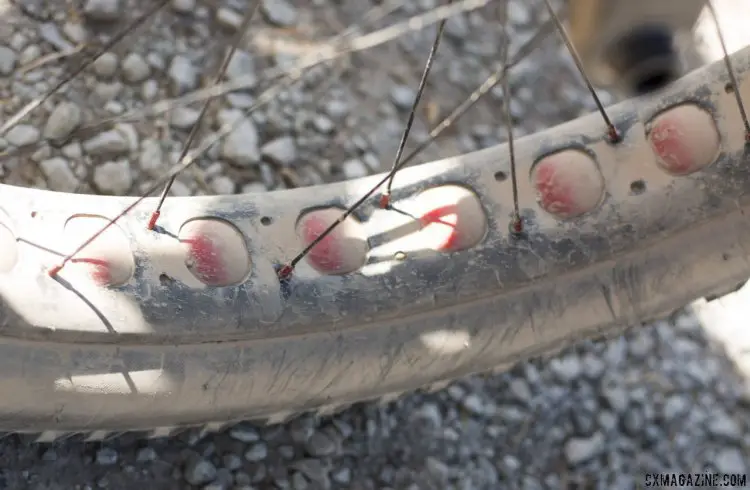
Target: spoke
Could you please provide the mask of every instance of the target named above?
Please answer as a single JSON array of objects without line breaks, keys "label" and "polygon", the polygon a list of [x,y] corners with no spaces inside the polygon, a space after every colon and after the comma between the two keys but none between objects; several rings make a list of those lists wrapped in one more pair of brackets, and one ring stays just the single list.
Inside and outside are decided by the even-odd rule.
[{"label": "spoke", "polygon": [[746,110],[741,96],[739,91],[739,87],[731,60],[726,45],[721,26],[712,0],[708,0],[707,5],[714,22],[723,53],[723,57],[732,86],[737,105],[745,128],[745,138],[746,142],[750,143],[750,124]]},{"label": "spoke", "polygon": [[392,179],[395,173],[431,144],[440,133],[449,127],[479,101],[479,99],[499,83],[501,79],[510,69],[521,61],[540,45],[543,40],[554,30],[554,25],[551,21],[547,21],[528,42],[523,45],[518,51],[510,64],[501,66],[475,91],[463,102],[456,107],[453,111],[430,132],[430,138],[421,144],[396,166],[392,171],[388,173],[366,193],[345,211],[315,239],[287,264],[282,266],[278,269],[277,274],[280,280],[287,280],[292,274],[296,266],[309,252],[376,192],[383,184]]},{"label": "spoke", "polygon": [[[380,206],[385,209],[390,207],[390,196],[393,180],[401,159],[414,119],[416,115],[416,111],[420,101],[440,43],[444,30],[445,24],[447,19],[443,19],[440,23],[426,63],[423,72],[419,85],[418,90],[412,105],[408,119],[391,169],[389,172],[390,178],[387,184],[386,191],[381,195]],[[449,5],[454,0],[448,0]]]},{"label": "spoke", "polygon": [[607,134],[611,142],[615,143],[620,141],[620,136],[617,130],[608,115],[582,64],[580,57],[574,47],[561,20],[553,8],[549,0],[544,0],[549,13],[557,28],[583,79],[607,127]]},{"label": "spoke", "polygon": [[[502,75],[503,97],[503,110],[505,117],[509,154],[509,159],[512,187],[512,194],[514,209],[511,224],[511,229],[514,233],[519,234],[523,232],[523,222],[520,215],[515,153],[514,145],[513,124],[510,107],[511,98],[509,84],[509,77],[507,71]],[[508,27],[507,0],[503,4],[502,12],[504,23],[503,33],[502,62],[503,66],[507,64],[510,41],[510,37]]]},{"label": "spoke", "polygon": [[[230,47],[225,54],[223,61],[215,76],[214,83],[218,83],[224,75],[231,60],[243,39],[254,16],[257,11],[260,4],[260,0],[255,0],[255,4],[249,5],[241,24],[231,43]],[[210,98],[205,102],[199,115],[196,121],[193,125],[179,157],[177,161],[182,161],[187,154],[200,128],[202,122],[214,98]],[[166,184],[159,199],[158,203],[149,220],[147,227],[149,230],[153,230],[161,213],[161,209],[169,191],[175,180],[176,176],[172,176]]]},{"label": "spoke", "polygon": [[152,6],[152,8],[137,18],[123,29],[114,35],[112,39],[101,47],[92,55],[85,59],[82,64],[59,82],[50,90],[28,104],[19,111],[0,127],[0,136],[2,136],[19,123],[24,118],[40,106],[53,95],[74,79],[82,72],[104,54],[130,34],[140,26],[149,18],[163,8],[170,0],[161,0]]}]

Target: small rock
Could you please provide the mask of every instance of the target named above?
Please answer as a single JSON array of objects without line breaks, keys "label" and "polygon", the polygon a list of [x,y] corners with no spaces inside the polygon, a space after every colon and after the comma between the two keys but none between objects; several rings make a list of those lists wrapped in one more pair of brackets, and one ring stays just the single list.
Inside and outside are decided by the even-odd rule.
[{"label": "small rock", "polygon": [[[31,63],[36,60],[41,56],[42,52],[41,48],[38,45],[34,44],[25,48],[21,53],[19,57],[19,64],[24,65]],[[31,75],[33,76],[34,72],[30,72],[27,77]],[[41,74],[41,72],[36,72],[37,74]]]},{"label": "small rock", "polygon": [[115,155],[126,154],[130,148],[129,142],[121,132],[116,130],[108,130],[97,135],[83,142],[84,151],[90,155],[94,156]]},{"label": "small rock", "polygon": [[289,467],[300,472],[306,476],[311,480],[317,482],[325,481],[327,477],[326,470],[320,460],[316,459],[302,459],[290,463]]},{"label": "small rock", "polygon": [[15,68],[17,56],[14,50],[6,46],[0,46],[0,75],[7,76],[12,74]]},{"label": "small rock", "polygon": [[642,432],[646,422],[643,410],[637,406],[632,406],[622,414],[622,418],[623,428],[626,434],[633,436],[635,436]]},{"label": "small rock", "polygon": [[80,22],[69,21],[65,22],[62,28],[64,35],[71,41],[76,44],[80,44],[86,41],[87,37],[87,32],[84,24]]},{"label": "small rock", "polygon": [[171,5],[172,9],[176,12],[183,14],[188,14],[194,12],[196,7],[196,0],[172,0]]},{"label": "small rock", "polygon": [[361,160],[357,159],[351,159],[342,164],[342,169],[343,173],[347,179],[351,179],[363,177],[368,175],[368,170],[365,164]]},{"label": "small rock", "polygon": [[261,6],[261,10],[267,21],[274,25],[282,27],[288,27],[296,24],[298,15],[295,7],[285,0],[263,0]]},{"label": "small rock", "polygon": [[413,420],[420,420],[429,424],[433,429],[441,427],[443,418],[440,408],[436,403],[426,403],[413,412],[411,416]]},{"label": "small rock", "polygon": [[50,448],[45,451],[42,455],[42,460],[48,462],[53,462],[57,460],[57,454],[54,449]]},{"label": "small rock", "polygon": [[714,461],[717,470],[722,473],[729,474],[745,474],[748,470],[746,459],[739,448],[723,448],[716,455]]},{"label": "small rock", "polygon": [[242,467],[242,461],[240,457],[235,454],[230,453],[223,456],[222,460],[224,467],[232,471],[234,471]]},{"label": "small rock", "polygon": [[624,412],[628,407],[630,401],[629,399],[628,392],[621,386],[613,386],[611,387],[606,387],[603,391],[603,396],[610,408],[615,412],[619,414]]},{"label": "small rock", "polygon": [[309,485],[307,480],[303,474],[299,472],[294,472],[291,479],[291,483],[293,490],[307,490]]},{"label": "small rock", "polygon": [[43,132],[44,137],[49,140],[57,142],[65,140],[78,126],[82,120],[82,111],[76,104],[69,102],[62,102],[56,106],[48,118],[45,126]]},{"label": "small rock", "polygon": [[321,431],[316,431],[307,442],[305,446],[308,453],[312,456],[317,457],[321,457],[333,455],[337,450],[337,443],[329,435]]},{"label": "small rock", "polygon": [[410,110],[413,104],[417,93],[411,87],[404,85],[396,85],[391,89],[390,94],[391,100],[396,107],[401,110]]},{"label": "small rock", "polygon": [[236,50],[227,67],[226,74],[228,79],[235,80],[242,78],[247,78],[248,82],[247,84],[249,88],[253,86],[255,82],[255,64],[251,55],[245,51],[241,50]]},{"label": "small rock", "polygon": [[108,22],[120,19],[123,14],[121,11],[119,0],[86,0],[83,11],[85,16],[92,20]]},{"label": "small rock", "polygon": [[221,155],[231,163],[240,166],[247,166],[259,161],[260,157],[259,142],[258,132],[253,122],[240,114],[241,121],[234,120],[234,130],[225,138],[221,148]]},{"label": "small rock", "polygon": [[313,127],[316,131],[322,134],[330,134],[335,130],[335,125],[332,120],[324,115],[317,115],[313,117],[312,123]]},{"label": "small rock", "polygon": [[346,467],[342,467],[334,471],[331,475],[332,479],[336,482],[343,485],[349,485],[351,481],[351,469]]},{"label": "small rock", "polygon": [[472,414],[477,415],[484,415],[486,412],[486,405],[479,395],[472,393],[465,397],[462,401],[462,405],[466,410]]},{"label": "small rock", "polygon": [[148,139],[143,141],[139,158],[139,164],[142,170],[153,176],[159,174],[165,163],[164,160],[164,153],[160,143],[156,140],[152,139]]},{"label": "small rock", "polygon": [[10,129],[5,135],[6,141],[12,145],[20,147],[34,144],[38,142],[40,138],[40,131],[32,125],[21,124]]},{"label": "small rock", "polygon": [[288,166],[294,163],[297,157],[297,152],[295,142],[293,138],[288,136],[278,138],[267,143],[261,147],[261,156],[269,162],[285,166]]},{"label": "small rock", "polygon": [[96,463],[100,465],[111,465],[115,464],[118,460],[118,452],[111,448],[103,448],[98,450],[96,454]]},{"label": "small rock", "polygon": [[253,444],[249,450],[245,452],[244,456],[246,460],[253,462],[257,462],[262,461],[266,458],[268,454],[268,450],[267,445],[263,442],[260,442]]},{"label": "small rock", "polygon": [[128,83],[138,83],[147,79],[150,74],[150,67],[143,57],[136,53],[131,53],[123,59],[121,66],[123,76]]},{"label": "small rock", "polygon": [[118,62],[118,58],[116,54],[109,52],[103,54],[93,62],[93,69],[95,73],[101,77],[108,78],[114,76],[117,70]]},{"label": "small rock", "polygon": [[726,413],[720,410],[714,410],[711,415],[711,419],[708,424],[707,428],[709,433],[717,437],[732,441],[738,441],[741,437],[743,433],[739,423],[733,419]]},{"label": "small rock", "polygon": [[511,394],[513,394],[515,398],[522,402],[528,402],[531,400],[533,395],[528,383],[524,379],[518,378],[514,378],[510,384],[510,390]]},{"label": "small rock", "polygon": [[190,59],[182,55],[176,55],[172,60],[167,71],[169,77],[171,82],[171,90],[173,95],[181,95],[195,88],[198,83],[198,71]]},{"label": "small rock", "polygon": [[119,160],[117,161],[110,161],[96,167],[94,171],[94,183],[100,191],[111,194],[118,195],[124,194],[129,190],[133,183],[130,165],[127,160]]},{"label": "small rock", "polygon": [[197,121],[200,115],[200,111],[187,107],[177,107],[170,113],[170,126],[171,126],[177,129],[186,130],[192,128]]},{"label": "small rock", "polygon": [[668,421],[674,421],[677,419],[682,417],[690,411],[690,402],[684,396],[678,395],[674,395],[668,398],[663,408],[663,412],[664,418]]},{"label": "small rock", "polygon": [[238,29],[241,25],[243,19],[242,15],[233,9],[224,7],[220,7],[217,11],[216,15],[216,19],[219,24],[224,27],[229,29],[234,30]]},{"label": "small rock", "polygon": [[212,190],[219,195],[223,195],[234,194],[236,186],[234,181],[230,178],[224,175],[220,175],[213,178],[210,183]]},{"label": "small rock", "polygon": [[139,450],[136,455],[136,462],[149,462],[157,460],[157,452],[152,448],[146,447]]},{"label": "small rock", "polygon": [[604,436],[599,432],[597,432],[589,438],[572,438],[564,445],[564,451],[567,461],[572,465],[576,465],[587,461],[599,455],[603,450],[606,442]]},{"label": "small rock", "polygon": [[63,37],[56,24],[49,22],[51,23],[44,23],[39,26],[39,33],[41,38],[59,51],[66,51],[72,49],[74,46]]},{"label": "small rock", "polygon": [[242,425],[239,425],[232,428],[229,432],[229,436],[234,439],[244,443],[250,443],[255,442],[260,440],[260,437],[258,433],[254,428]]},{"label": "small rock", "polygon": [[324,110],[327,115],[334,120],[339,120],[346,116],[349,112],[349,105],[346,101],[339,99],[332,99],[325,104]]},{"label": "small rock", "polygon": [[558,379],[564,382],[571,382],[579,377],[582,370],[582,364],[580,358],[575,355],[569,355],[564,357],[552,359],[549,367],[552,373],[556,375]]},{"label": "small rock", "polygon": [[41,169],[47,180],[51,190],[66,192],[73,192],[79,187],[79,180],[69,166],[68,161],[61,157],[56,157],[51,159],[43,160],[40,164]]},{"label": "small rock", "polygon": [[192,485],[203,485],[211,482],[216,479],[217,473],[217,469],[210,461],[203,459],[198,459],[191,462],[184,468],[184,477],[186,481]]}]

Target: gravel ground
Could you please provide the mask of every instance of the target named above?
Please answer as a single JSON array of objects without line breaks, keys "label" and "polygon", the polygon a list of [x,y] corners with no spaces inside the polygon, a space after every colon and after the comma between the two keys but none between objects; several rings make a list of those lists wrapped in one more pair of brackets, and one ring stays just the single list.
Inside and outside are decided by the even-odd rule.
[{"label": "gravel ground", "polygon": [[[206,436],[191,430],[175,437],[146,441],[126,435],[111,441],[86,443],[76,438],[44,446],[12,434],[0,441],[0,488],[19,489],[284,489],[437,489],[558,488],[575,484],[585,488],[631,488],[644,482],[643,473],[714,471],[745,474],[750,470],[750,400],[740,368],[744,364],[738,344],[742,315],[728,321],[715,301],[703,316],[688,311],[611,341],[582,344],[545,362],[531,361],[505,373],[467,378],[432,394],[414,394],[390,403],[359,405],[332,417],[304,416],[281,426],[261,427],[243,424]],[[242,114],[266,86],[265,74],[316,48],[314,42],[351,24],[372,6],[365,2],[340,2],[275,0],[264,2],[248,40],[230,66],[228,77],[255,80],[246,90],[220,97],[200,138],[208,137],[222,122],[244,117],[238,131],[201,160],[195,171],[179,176],[173,195],[258,192],[356,177],[382,169],[392,157],[434,31],[426,31],[310,71],[298,84],[282,91],[276,101],[247,118]],[[67,89],[0,141],[0,177],[7,183],[74,192],[113,194],[136,193],[173,162],[199,111],[193,107],[180,108],[167,116],[125,122],[69,140],[71,132],[95,119],[115,116],[194,89],[209,79],[219,60],[221,38],[231,35],[239,23],[243,0],[173,0],[163,13],[130,42],[108,53]],[[7,116],[47,88],[80,60],[71,51],[83,41],[103,41],[114,22],[146,5],[133,0],[25,1],[10,9],[0,0],[0,98]],[[502,34],[492,9],[451,19],[413,135],[415,142],[488,75]],[[535,131],[593,109],[561,45],[551,42],[515,70],[511,85],[515,134]],[[505,139],[500,109],[501,91],[497,91],[424,154],[423,160],[493,145]],[[514,44],[530,38],[541,10],[540,2],[514,1],[510,9]],[[731,341],[731,357],[721,341],[711,341],[700,319],[712,318],[714,340]],[[436,0],[420,0],[403,8],[411,13],[434,6]]]}]

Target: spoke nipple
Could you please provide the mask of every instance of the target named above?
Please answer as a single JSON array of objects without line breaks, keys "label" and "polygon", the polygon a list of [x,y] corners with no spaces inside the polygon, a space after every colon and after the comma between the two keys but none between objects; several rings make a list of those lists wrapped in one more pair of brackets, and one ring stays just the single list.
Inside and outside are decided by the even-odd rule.
[{"label": "spoke nipple", "polygon": [[521,218],[518,216],[514,216],[513,220],[511,224],[511,229],[514,234],[522,234],[524,230],[523,222]]},{"label": "spoke nipple", "polygon": [[390,195],[385,193],[380,196],[379,203],[379,205],[381,209],[389,209],[391,204],[390,203]]},{"label": "spoke nipple", "polygon": [[610,142],[610,143],[615,144],[620,142],[621,140],[621,136],[617,130],[614,126],[610,125],[608,128],[607,133],[608,138]]},{"label": "spoke nipple", "polygon": [[286,264],[288,265],[284,265],[277,271],[277,276],[279,280],[284,280],[289,279],[289,278],[292,274],[294,269],[293,266]]},{"label": "spoke nipple", "polygon": [[156,223],[160,216],[160,210],[159,212],[158,210],[153,212],[149,220],[147,227],[148,230],[153,230],[156,225]]},{"label": "spoke nipple", "polygon": [[47,273],[51,277],[55,277],[62,269],[64,265],[65,264],[59,264],[49,269]]}]

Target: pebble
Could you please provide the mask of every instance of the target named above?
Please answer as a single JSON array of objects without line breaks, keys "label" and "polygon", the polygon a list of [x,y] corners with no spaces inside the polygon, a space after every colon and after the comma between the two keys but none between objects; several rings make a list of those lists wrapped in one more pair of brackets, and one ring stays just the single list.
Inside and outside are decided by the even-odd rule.
[{"label": "pebble", "polygon": [[196,459],[196,460],[189,462],[184,469],[184,477],[186,481],[192,485],[203,485],[211,482],[217,478],[217,470],[213,463],[205,459]]},{"label": "pebble", "polygon": [[344,175],[347,180],[352,179],[363,177],[368,175],[368,170],[365,164],[361,160],[357,159],[350,159],[345,162],[342,166],[342,170]]},{"label": "pebble", "polygon": [[223,175],[219,175],[212,179],[210,185],[213,191],[220,195],[224,195],[235,194],[236,184],[232,179],[228,177]]},{"label": "pebble", "polygon": [[245,452],[244,456],[246,460],[253,462],[257,462],[262,461],[266,458],[268,454],[268,450],[267,445],[263,442],[259,442],[252,445],[249,450]]},{"label": "pebble", "polygon": [[150,74],[150,66],[142,56],[136,53],[131,53],[122,60],[121,66],[122,74],[125,80],[130,83],[137,83],[142,82],[148,78]]},{"label": "pebble", "polygon": [[86,0],[83,11],[86,16],[91,20],[108,22],[117,20],[121,18],[123,14],[120,3],[120,0]]},{"label": "pebble", "polygon": [[110,161],[96,167],[94,171],[93,181],[99,190],[106,193],[116,195],[123,195],[127,193],[132,185],[133,181],[130,164],[127,160],[120,160],[116,161]]},{"label": "pebble", "polygon": [[587,438],[572,438],[565,443],[564,449],[564,453],[567,460],[572,466],[586,462],[599,455],[605,449],[606,439],[602,433],[598,432]]},{"label": "pebble", "polygon": [[60,32],[56,24],[52,23],[44,23],[39,26],[39,33],[41,38],[52,46],[58,51],[67,51],[73,49],[74,47],[70,42],[66,40]]},{"label": "pebble", "polygon": [[560,381],[567,383],[571,382],[579,377],[582,370],[582,364],[579,357],[575,355],[569,355],[550,360],[549,370],[556,375]]},{"label": "pebble", "polygon": [[189,107],[177,107],[170,113],[170,126],[177,129],[186,130],[191,129],[197,121],[200,115],[200,111]]},{"label": "pebble", "polygon": [[5,46],[0,45],[0,75],[7,76],[11,75],[15,68],[17,57],[16,52],[12,48]]},{"label": "pebble", "polygon": [[401,110],[410,110],[413,104],[416,96],[416,92],[412,87],[405,85],[398,85],[391,88],[390,95],[391,100],[396,107]]},{"label": "pebble", "polygon": [[274,25],[282,27],[289,27],[297,23],[298,14],[296,8],[286,0],[262,0],[261,7],[261,11],[268,22]]},{"label": "pebble", "polygon": [[40,139],[41,134],[39,130],[33,126],[25,124],[19,124],[9,130],[4,136],[8,144],[19,147],[36,144]]},{"label": "pebble", "polygon": [[128,152],[130,148],[130,144],[122,132],[112,129],[101,133],[83,142],[82,146],[86,153],[93,156],[118,155],[124,154]]},{"label": "pebble", "polygon": [[284,166],[289,166],[294,163],[297,158],[297,151],[294,138],[287,136],[272,140],[261,147],[261,156],[267,161]]},{"label": "pebble", "polygon": [[190,59],[182,55],[176,55],[172,60],[168,68],[167,73],[171,83],[170,85],[172,96],[182,95],[197,87],[199,75],[195,66]]},{"label": "pebble", "polygon": [[194,12],[196,8],[196,0],[172,0],[171,4],[171,8],[176,12],[183,14],[188,14]]},{"label": "pebble", "polygon": [[330,435],[321,431],[315,431],[305,445],[307,452],[314,457],[332,456],[337,450],[337,443]]},{"label": "pebble", "polygon": [[105,466],[114,465],[118,460],[118,452],[111,448],[103,448],[98,450],[96,454],[96,463],[100,465],[107,465]]},{"label": "pebble", "polygon": [[251,427],[247,427],[243,423],[232,428],[229,432],[230,437],[241,442],[245,443],[249,443],[256,442],[260,440],[260,436],[257,430]]},{"label": "pebble", "polygon": [[748,470],[747,458],[742,453],[740,449],[732,447],[720,449],[715,457],[713,462],[719,472],[726,474],[746,474]]},{"label": "pebble", "polygon": [[101,77],[106,78],[114,76],[117,70],[118,64],[118,58],[116,54],[109,52],[103,54],[95,60],[92,66],[94,72]]},{"label": "pebble", "polygon": [[248,166],[258,162],[260,160],[259,135],[254,123],[249,119],[239,114],[240,121],[234,120],[234,129],[224,140],[221,146],[221,156],[231,163],[240,166]]},{"label": "pebble", "polygon": [[255,63],[252,57],[248,52],[241,50],[236,50],[227,67],[226,74],[230,80],[236,80],[241,78],[249,80],[248,87],[252,87],[254,84],[255,76]]},{"label": "pebble", "polygon": [[216,19],[219,24],[224,27],[232,30],[236,30],[242,25],[243,15],[232,9],[224,7],[222,7],[217,10]]},{"label": "pebble", "polygon": [[154,449],[149,447],[140,448],[136,455],[136,462],[149,462],[157,460],[158,456]]},{"label": "pebble", "polygon": [[79,106],[71,102],[62,102],[57,105],[48,118],[43,131],[44,138],[54,141],[62,141],[69,137],[72,132],[81,124],[83,115]]},{"label": "pebble", "polygon": [[73,192],[79,187],[79,180],[73,172],[70,167],[67,160],[61,157],[54,157],[40,162],[40,168],[46,177],[51,190],[63,192]]},{"label": "pebble", "polygon": [[739,441],[743,434],[742,429],[737,421],[732,418],[725,412],[721,410],[712,410],[707,428],[709,433],[719,438],[731,441]]}]

